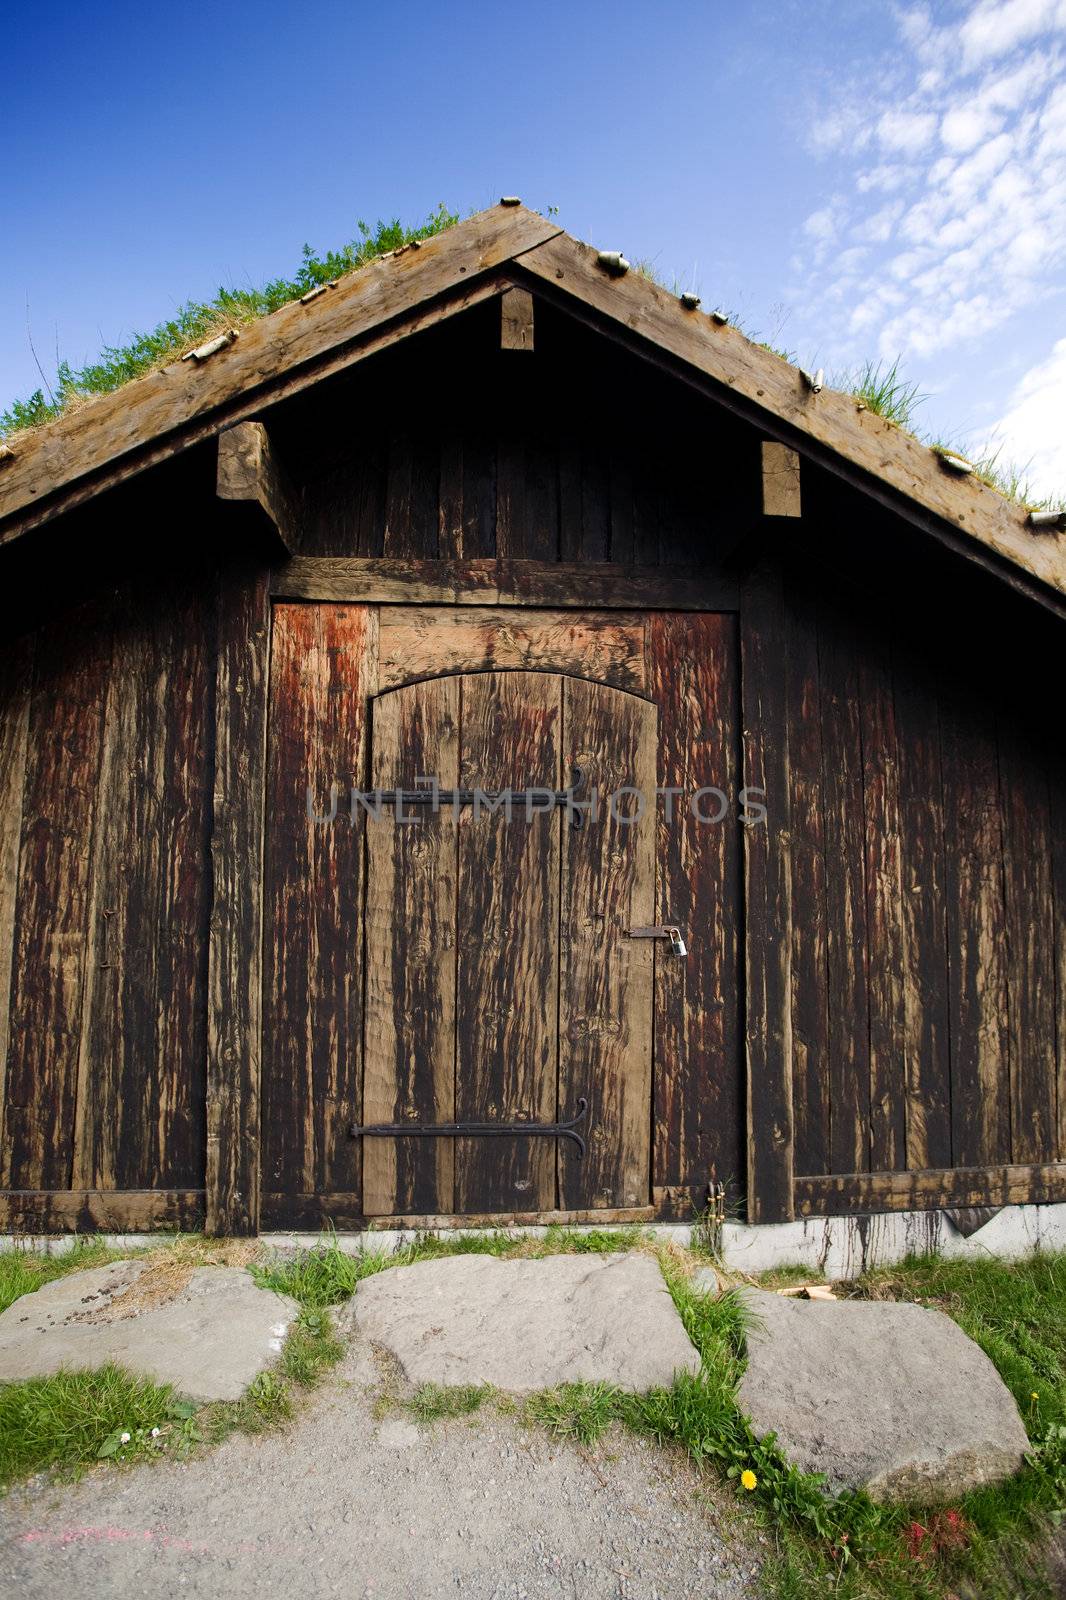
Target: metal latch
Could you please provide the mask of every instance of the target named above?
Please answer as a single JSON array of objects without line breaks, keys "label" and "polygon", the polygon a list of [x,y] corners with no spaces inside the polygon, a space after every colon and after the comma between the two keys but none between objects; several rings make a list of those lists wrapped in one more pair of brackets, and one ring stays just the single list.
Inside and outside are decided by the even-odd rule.
[{"label": "metal latch", "polygon": [[664,925],[662,926],[644,926],[634,927],[629,930],[629,936],[635,938],[669,939],[672,954],[682,957],[687,955],[687,945],[682,935],[680,927],[676,925]]}]

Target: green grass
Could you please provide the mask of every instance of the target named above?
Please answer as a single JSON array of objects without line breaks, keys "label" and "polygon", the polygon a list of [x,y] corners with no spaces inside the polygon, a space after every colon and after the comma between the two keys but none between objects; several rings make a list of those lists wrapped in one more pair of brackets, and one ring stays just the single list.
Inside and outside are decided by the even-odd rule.
[{"label": "green grass", "polygon": [[[295,1297],[303,1307],[276,1370],[262,1375],[239,1404],[195,1409],[159,1388],[117,1371],[64,1375],[0,1389],[0,1478],[7,1481],[47,1467],[74,1470],[102,1453],[134,1461],[216,1442],[235,1429],[260,1432],[290,1418],[298,1390],[317,1382],[342,1353],[327,1308],[348,1298],[364,1277],[396,1266],[458,1254],[541,1257],[564,1251],[601,1252],[636,1246],[655,1249],[682,1321],[702,1357],[702,1371],[645,1395],[630,1395],[605,1384],[569,1385],[516,1404],[482,1386],[422,1386],[410,1400],[394,1401],[423,1423],[472,1415],[489,1403],[587,1446],[615,1423],[687,1454],[697,1467],[724,1476],[769,1540],[766,1593],[788,1600],[832,1594],[854,1600],[1004,1600],[1051,1595],[1038,1565],[1042,1542],[1066,1506],[1066,1256],[1038,1256],[1019,1264],[919,1259],[868,1274],[838,1292],[864,1297],[911,1299],[946,1310],[994,1361],[1024,1414],[1034,1447],[1029,1464],[1017,1478],[937,1511],[874,1505],[861,1493],[828,1498],[818,1477],[801,1474],[781,1457],[772,1438],[759,1441],[737,1406],[736,1389],[744,1367],[747,1312],[733,1291],[717,1299],[693,1291],[682,1256],[657,1246],[642,1229],[581,1231],[553,1226],[539,1240],[502,1232],[464,1238],[421,1236],[392,1254],[365,1249],[348,1255],[329,1239],[316,1249],[250,1268],[260,1285]],[[18,1265],[23,1291],[71,1260],[64,1256]],[[774,1273],[774,1283],[810,1277],[805,1268]],[[87,1246],[73,1262],[93,1266],[99,1255]],[[16,1267],[3,1280],[10,1295]],[[117,1444],[117,1429],[132,1436]]]},{"label": "green grass", "polygon": [[[363,1278],[391,1267],[458,1254],[527,1255],[544,1256],[564,1251],[605,1252],[647,1242],[639,1228],[620,1233],[551,1227],[541,1239],[523,1240],[504,1232],[466,1238],[421,1236],[395,1253],[365,1249],[352,1255],[341,1250],[334,1239],[284,1260],[251,1264],[248,1270],[262,1289],[289,1295],[301,1305],[301,1314],[289,1333],[276,1370],[262,1374],[239,1402],[198,1407],[183,1402],[171,1392],[114,1368],[70,1373],[0,1386],[0,1487],[45,1468],[69,1472],[95,1462],[106,1444],[107,1456],[123,1462],[187,1451],[201,1443],[215,1443],[234,1431],[259,1432],[291,1418],[298,1392],[316,1385],[344,1353],[327,1310],[349,1298]],[[0,1310],[55,1278],[140,1252],[118,1252],[88,1240],[79,1240],[64,1254],[49,1256],[23,1251],[0,1254]],[[147,1254],[173,1253],[195,1264],[225,1257],[225,1244],[182,1235],[166,1246],[146,1245]],[[416,1414],[460,1415],[481,1404],[485,1393],[461,1390],[452,1398],[415,1397]]]},{"label": "green grass", "polygon": [[[562,1436],[590,1445],[614,1422],[688,1454],[696,1465],[725,1475],[760,1520],[773,1552],[764,1575],[766,1593],[788,1600],[833,1594],[853,1600],[1005,1600],[1052,1595],[1041,1570],[1039,1550],[1066,1501],[1066,1258],[1043,1258],[1017,1265],[918,1261],[859,1280],[849,1291],[861,1295],[915,1299],[939,1305],[957,1320],[993,1359],[1023,1410],[1035,1448],[1030,1464],[1017,1478],[937,1511],[873,1505],[862,1493],[826,1498],[819,1478],[800,1474],[780,1457],[772,1439],[757,1441],[736,1403],[736,1387],[744,1365],[745,1310],[733,1293],[716,1300],[694,1294],[676,1265],[664,1256],[663,1269],[680,1314],[704,1361],[700,1376],[680,1376],[670,1388],[635,1397],[603,1384],[567,1386],[525,1401],[524,1416]],[[808,1270],[775,1273],[774,1281],[811,1277]]]},{"label": "green grass", "polygon": [[839,375],[833,379],[833,387],[850,394],[867,410],[913,432],[915,428],[914,414],[927,399],[918,386],[901,376],[898,358],[892,362],[868,361],[856,371]]},{"label": "green grass", "polygon": [[416,1391],[413,1397],[404,1403],[404,1407],[420,1422],[425,1423],[471,1415],[480,1409],[493,1392],[487,1385],[465,1385],[445,1386],[434,1384],[423,1384]]},{"label": "green grass", "polygon": [[[276,1370],[261,1373],[240,1401],[202,1406],[182,1399],[169,1387],[157,1385],[112,1365],[93,1371],[72,1371],[0,1386],[0,1491],[25,1476],[48,1469],[69,1476],[102,1458],[124,1463],[187,1453],[201,1443],[215,1444],[234,1431],[259,1432],[287,1421],[293,1415],[296,1391],[312,1388],[344,1353],[324,1307],[345,1295],[339,1291],[341,1253],[333,1251],[327,1265],[307,1269],[303,1285],[298,1276],[284,1290],[302,1303],[300,1314],[288,1333]],[[120,1253],[88,1242],[76,1242],[72,1249],[58,1256],[39,1256],[23,1251],[0,1256],[0,1309],[58,1276],[116,1260]],[[225,1246],[189,1236],[163,1248],[195,1263],[225,1253]],[[323,1297],[322,1280],[324,1273],[339,1290]],[[154,1245],[144,1252],[160,1256],[160,1246]]]},{"label": "green grass", "polygon": [[[220,287],[211,300],[187,302],[170,318],[120,344],[105,345],[97,359],[79,368],[59,359],[53,385],[47,381],[26,399],[15,399],[0,415],[0,440],[48,422],[80,398],[107,393],[174,360],[222,329],[249,323],[305,295],[310,289],[334,281],[405,245],[440,233],[460,220],[443,203],[422,223],[411,227],[396,218],[371,226],[360,220],[355,239],[321,254],[305,243],[300,264],[292,277],[281,276],[259,287]],[[836,375],[831,386],[853,396],[861,407],[896,424],[933,449],[964,450],[921,434],[915,423],[915,412],[925,399],[917,384],[902,376],[898,357],[893,362],[868,360],[858,369]],[[975,477],[1008,499],[1034,510],[1066,506],[1066,496],[1036,497],[1028,479],[1028,468],[1002,460],[999,450],[973,462]],[[734,311],[720,313],[753,343],[795,366],[798,353],[763,338]],[[681,292],[681,279],[667,274],[649,257],[634,261],[633,271],[675,295]]]},{"label": "green grass", "polygon": [[[683,1448],[699,1468],[713,1468],[731,1480],[749,1503],[772,1510],[778,1523],[790,1525],[834,1549],[842,1533],[850,1537],[866,1531],[874,1513],[861,1496],[831,1503],[823,1494],[820,1479],[800,1473],[779,1455],[772,1440],[758,1441],[736,1403],[736,1388],[743,1370],[747,1311],[734,1291],[717,1298],[694,1291],[676,1263],[664,1254],[661,1258],[664,1275],[686,1330],[703,1359],[700,1375],[680,1374],[671,1387],[635,1396],[602,1383],[569,1385],[530,1398],[524,1407],[527,1419],[547,1425],[553,1432],[589,1445],[613,1422],[655,1439],[659,1444]],[[755,1485],[748,1491],[744,1474],[754,1474]]]},{"label": "green grass", "polygon": [[1006,498],[1033,510],[1059,509],[1066,506],[1066,495],[1038,496],[1029,479],[1029,465],[1003,459],[1001,448],[987,454],[970,458],[976,478]]},{"label": "green grass", "polygon": [[71,1272],[104,1265],[119,1258],[120,1253],[90,1239],[76,1238],[72,1246],[61,1254],[45,1255],[28,1250],[18,1249],[0,1253],[0,1313],[22,1295]]},{"label": "green grass", "polygon": [[648,1244],[654,1236],[638,1226],[583,1231],[559,1225],[550,1225],[541,1238],[527,1238],[504,1230],[454,1237],[420,1234],[412,1242],[392,1251],[365,1246],[350,1254],[341,1250],[334,1239],[288,1258],[250,1268],[259,1286],[290,1295],[308,1307],[321,1308],[340,1303],[351,1296],[360,1281],[382,1270],[460,1254],[479,1254],[539,1258],[560,1253],[609,1253]]},{"label": "green grass", "polygon": [[862,1544],[852,1541],[860,1556],[839,1569],[834,1550],[783,1529],[773,1575],[773,1592],[788,1599],[824,1594],[836,1572],[834,1593],[858,1599],[962,1596],[996,1600],[1053,1595],[1041,1568],[1040,1549],[1066,1507],[1066,1256],[1036,1256],[1019,1263],[914,1258],[897,1267],[870,1272],[846,1288],[854,1296],[914,1300],[946,1311],[985,1350],[1016,1398],[1034,1447],[1029,1466],[1012,1481],[965,1496],[957,1505],[931,1513],[919,1508],[876,1508]]},{"label": "green grass", "polygon": [[301,262],[293,277],[279,277],[260,287],[221,287],[211,300],[186,302],[174,315],[121,345],[105,346],[97,359],[78,369],[60,359],[53,386],[46,383],[25,400],[15,400],[0,415],[0,438],[48,422],[76,398],[110,392],[176,358],[222,328],[255,320],[306,294],[309,290],[357,270],[372,260],[413,241],[439,234],[460,219],[442,204],[423,223],[412,227],[396,219],[380,221],[372,228],[360,220],[355,239],[321,255],[309,245],[304,245]]},{"label": "green grass", "polygon": [[168,1427],[175,1419],[176,1398],[171,1388],[135,1377],[113,1365],[97,1371],[66,1373],[0,1386],[0,1486],[49,1468],[71,1470],[96,1459],[107,1439],[128,1430],[133,1444],[137,1428],[150,1437],[150,1429]]}]

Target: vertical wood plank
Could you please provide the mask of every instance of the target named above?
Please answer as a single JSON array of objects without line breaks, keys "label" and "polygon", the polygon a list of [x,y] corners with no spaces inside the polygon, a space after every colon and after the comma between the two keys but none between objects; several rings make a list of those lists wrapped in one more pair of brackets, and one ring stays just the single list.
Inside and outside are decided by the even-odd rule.
[{"label": "vertical wood plank", "polygon": [[906,967],[899,790],[898,745],[893,696],[891,657],[888,642],[873,624],[865,640],[859,675],[863,717],[862,734],[868,965],[870,1092],[869,1157],[872,1171],[898,1170],[906,1164],[905,1000],[903,978]]},{"label": "vertical wood plank", "polygon": [[950,980],[949,1003],[952,1075],[952,1153],[954,1166],[985,1166],[1010,1161],[1009,1044],[1002,840],[997,746],[994,725],[990,730],[987,704],[967,683],[947,680],[941,698],[947,868],[946,874]]},{"label": "vertical wood plank", "polygon": [[861,709],[857,661],[861,658],[860,640],[839,606],[830,603],[819,609],[819,661],[822,707],[823,800],[824,804],[830,1095],[830,1172],[857,1172],[869,1169],[870,1082],[869,1025]]},{"label": "vertical wood plank", "polygon": [[560,525],[558,460],[558,441],[545,433],[538,417],[534,415],[524,436],[524,486],[523,554],[530,560],[555,561],[559,559]]},{"label": "vertical wood plank", "polygon": [[496,511],[496,554],[500,560],[524,558],[527,552],[526,521],[526,476],[525,447],[521,437],[509,428],[499,438],[497,454],[496,479],[497,502]]},{"label": "vertical wood plank", "polygon": [[131,583],[116,615],[113,668],[109,681],[99,780],[99,814],[93,846],[89,921],[103,949],[89,969],[81,1025],[72,1187],[107,1190],[199,1186],[203,1181],[205,1019],[204,964],[208,913],[209,743],[203,732],[213,704],[212,593],[208,584],[168,585],[164,594],[152,583]]},{"label": "vertical wood plank", "polygon": [[[653,1184],[701,1191],[712,1181],[742,1183],[744,1127],[737,971],[737,931],[740,924],[737,802],[739,721],[735,617],[655,613],[648,618],[649,693],[659,706],[658,785],[681,792],[657,807],[657,924],[676,923],[685,931],[689,956],[677,959],[664,944],[655,951],[654,1139]],[[726,797],[724,816],[717,796],[707,793],[697,802],[705,822],[693,814],[690,801],[702,789],[719,789]]]},{"label": "vertical wood plank", "polygon": [[466,534],[466,520],[464,499],[463,440],[461,432],[454,428],[446,428],[442,434],[441,447],[438,540],[438,553],[441,559],[463,559]]},{"label": "vertical wood plank", "polygon": [[[263,1089],[263,1188],[274,1196],[296,1195],[358,1194],[361,1182],[361,1145],[347,1136],[348,1124],[361,1121],[363,859],[366,812],[351,805],[351,791],[366,785],[369,701],[376,689],[377,613],[373,608],[335,605],[283,605],[275,608],[271,657],[265,905]],[[284,1225],[297,1219],[276,1209],[269,1224]],[[337,785],[335,816],[331,805],[333,785]]]},{"label": "vertical wood plank", "polygon": [[634,488],[632,463],[623,448],[616,446],[611,453],[609,471],[610,513],[610,531],[609,540],[611,561],[620,564],[633,564],[635,559]]},{"label": "vertical wood plank", "polygon": [[607,798],[626,786],[652,797],[655,784],[656,711],[650,703],[586,680],[566,679],[563,688],[564,766],[569,772],[577,765],[587,777],[584,792],[598,791],[601,801],[597,820],[587,814],[580,828],[563,825],[560,948],[560,1032],[559,1111],[562,1119],[574,1117],[580,1096],[588,1100],[588,1151],[582,1162],[565,1142],[559,1150],[559,1202],[564,1209],[627,1207],[646,1204],[650,1194],[650,1135],[653,959],[651,942],[626,936],[633,925],[650,925],[655,903],[655,814],[649,802],[639,820],[625,821],[635,797],[623,797],[612,817]]},{"label": "vertical wood plank", "polygon": [[[157,1002],[153,1037],[163,1076],[158,1104],[149,1124],[158,1137],[157,1162],[171,1184],[201,1187],[205,1168],[208,978],[213,806],[209,732],[214,723],[217,649],[213,579],[202,578],[177,589],[167,616],[162,645],[168,673],[156,680],[155,721],[164,728],[165,748],[161,786],[164,813],[156,878],[145,906],[145,925],[159,950]],[[152,1030],[153,1018],[144,1016],[146,1030]]]},{"label": "vertical wood plank", "polygon": [[561,445],[559,459],[560,509],[560,558],[565,561],[605,561],[610,554],[611,498],[606,458],[595,444],[581,443],[574,437],[567,437]]},{"label": "vertical wood plank", "polygon": [[747,985],[746,1036],[748,1151],[748,1220],[754,1222],[790,1220],[793,1214],[793,1125],[791,984],[792,888],[789,842],[790,813],[788,736],[785,700],[786,629],[781,574],[769,558],[747,574],[742,584],[740,617],[744,788],[759,791],[767,813],[765,820],[744,827],[745,938]]},{"label": "vertical wood plank", "polygon": [[382,555],[383,548],[387,463],[387,441],[381,430],[371,426],[360,426],[356,442],[345,439],[317,462],[302,487],[303,502],[299,533],[300,553],[307,556],[340,553],[365,557]]},{"label": "vertical wood plank", "polygon": [[951,1165],[950,1069],[944,820],[939,718],[934,663],[897,635],[893,653],[894,701],[898,744],[903,913],[904,1067],[906,1082],[906,1165],[909,1170],[940,1169]]},{"label": "vertical wood plank", "polygon": [[1061,748],[1050,754],[1048,766],[1052,850],[1052,870],[1054,905],[1054,952],[1056,979],[1056,1029],[1057,1051],[1056,1087],[1057,1123],[1057,1160],[1066,1159],[1066,757]]},{"label": "vertical wood plank", "polygon": [[[559,813],[554,809],[475,815],[472,807],[462,811],[459,822],[456,1116],[459,1121],[550,1122],[555,1119],[557,1088],[559,877]],[[545,672],[478,673],[462,679],[460,785],[487,791],[559,788],[563,680]],[[556,1203],[555,1150],[548,1140],[491,1138],[455,1142],[455,1208],[463,1213],[553,1210]]]},{"label": "vertical wood plank", "polygon": [[788,709],[792,888],[791,997],[793,1044],[793,1102],[796,1173],[813,1174],[829,1172],[830,1089],[826,880],[821,696],[816,605],[804,586],[798,584],[789,592],[787,627],[787,705]]},{"label": "vertical wood plank", "polygon": [[[400,821],[389,808],[367,824],[368,872],[366,920],[366,1008],[363,1104],[365,1123],[454,1121],[456,946],[456,825],[452,809],[419,807],[414,820]],[[444,790],[458,786],[460,694],[457,677],[420,682],[378,697],[373,707],[371,784],[384,789],[413,788],[417,778],[436,776]],[[454,1147],[451,1139],[367,1138],[362,1156],[365,1214],[444,1214],[454,1210]]]},{"label": "vertical wood plank", "polygon": [[414,435],[405,431],[394,435],[389,444],[383,552],[386,557],[420,559],[434,559],[438,553],[440,478],[441,463],[439,442],[420,434]]},{"label": "vertical wood plank", "polygon": [[443,430],[441,445],[438,553],[442,559],[481,559],[495,555],[495,522],[496,508],[495,453],[482,437],[470,426],[462,431],[452,428]]},{"label": "vertical wood plank", "polygon": [[611,519],[611,501],[608,462],[603,448],[597,440],[591,447],[587,447],[582,451],[581,474],[581,534],[579,560],[606,561],[610,555]]},{"label": "vertical wood plank", "polygon": [[90,874],[106,691],[112,660],[110,617],[99,606],[45,625],[38,636],[29,717],[13,964],[6,1113],[8,1134],[2,1186],[17,1189],[62,1189],[70,1187],[77,1085],[78,1051],[88,963],[102,959],[98,930],[89,926]]},{"label": "vertical wood plank", "polygon": [[[352,503],[353,532],[352,553],[359,556],[383,555],[386,520],[386,504],[388,473],[388,453],[386,440],[379,434],[370,433],[361,448],[358,471]],[[340,548],[349,549],[347,543],[340,545],[334,540],[326,544],[324,553]]]},{"label": "vertical wood plank", "polygon": [[34,636],[28,633],[8,646],[0,673],[0,1175],[5,1170],[5,1110],[8,1052],[10,1029],[17,896],[33,660]]},{"label": "vertical wood plank", "polygon": [[582,453],[579,441],[569,432],[560,440],[558,465],[560,520],[559,552],[561,561],[579,561],[582,544]]},{"label": "vertical wood plank", "polygon": [[662,557],[662,512],[659,482],[648,462],[639,460],[634,463],[633,514],[633,560],[635,564],[653,566],[660,564]]},{"label": "vertical wood plank", "polygon": [[208,980],[207,1156],[207,1229],[211,1234],[255,1234],[258,1226],[260,1157],[260,1102],[262,1007],[263,842],[270,615],[268,572],[251,565],[220,574],[215,714],[215,763],[211,849],[212,883]]},{"label": "vertical wood plank", "polygon": [[1057,1144],[1056,1107],[1048,1088],[1056,1081],[1056,990],[1051,811],[1043,749],[1047,724],[1033,734],[1023,708],[1013,704],[1000,710],[998,734],[1003,832],[1011,1113],[1011,1160],[1018,1165],[1053,1160]]}]

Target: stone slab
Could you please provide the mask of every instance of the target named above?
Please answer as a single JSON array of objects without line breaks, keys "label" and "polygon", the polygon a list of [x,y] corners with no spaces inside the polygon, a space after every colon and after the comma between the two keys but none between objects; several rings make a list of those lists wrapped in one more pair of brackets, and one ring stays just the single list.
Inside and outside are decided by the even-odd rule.
[{"label": "stone slab", "polygon": [[727,1285],[713,1266],[706,1266],[696,1270],[693,1274],[690,1281],[690,1287],[697,1292],[716,1298],[720,1297]]},{"label": "stone slab", "polygon": [[244,1268],[205,1267],[195,1269],[172,1296],[152,1292],[152,1267],[137,1261],[119,1261],[108,1266],[72,1273],[18,1299],[0,1315],[0,1382],[43,1376],[65,1369],[93,1369],[112,1362],[173,1387],[184,1396],[204,1402],[238,1399],[256,1376],[276,1360],[286,1334],[300,1307],[292,1299],[259,1289]]},{"label": "stone slab", "polygon": [[351,1303],[351,1322],[355,1330],[393,1354],[412,1384],[487,1384],[508,1392],[525,1394],[567,1383],[603,1381],[635,1393],[670,1384],[676,1372],[698,1373],[701,1359],[686,1334],[655,1259],[635,1253],[502,1260],[491,1256],[463,1255],[391,1269],[362,1281]]},{"label": "stone slab", "polygon": [[1016,1404],[990,1360],[953,1320],[939,1311],[901,1302],[805,1301],[747,1288],[742,1295],[754,1321],[748,1332],[748,1363],[739,1391],[739,1402],[760,1438],[773,1432],[784,1455],[803,1471],[824,1473],[830,1492],[863,1488],[877,1501],[941,1503],[1015,1473],[1030,1445]]}]

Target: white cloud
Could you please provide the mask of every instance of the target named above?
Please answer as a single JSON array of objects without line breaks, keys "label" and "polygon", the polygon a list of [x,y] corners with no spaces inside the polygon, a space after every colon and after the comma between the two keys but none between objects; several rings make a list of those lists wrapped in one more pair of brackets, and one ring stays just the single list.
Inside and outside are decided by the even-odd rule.
[{"label": "white cloud", "polygon": [[881,164],[858,176],[856,181],[859,192],[863,193],[877,189],[889,192],[896,190],[907,181],[907,170],[902,166],[887,164]]},{"label": "white cloud", "polygon": [[1057,341],[1048,356],[1029,371],[1019,382],[1010,398],[1007,409],[982,445],[985,450],[1001,449],[1003,458],[1027,467],[1033,483],[1046,495],[1066,495],[1066,337]]},{"label": "white cloud", "polygon": [[912,155],[920,152],[928,146],[936,132],[937,120],[932,112],[918,112],[902,110],[891,110],[882,114],[877,123],[876,130],[879,141],[886,149]]},{"label": "white cloud", "polygon": [[[874,352],[920,363],[924,388],[936,383],[929,366],[951,349],[962,354],[986,348],[1019,314],[1048,300],[1066,274],[1066,0],[958,0],[954,6],[909,6],[898,15],[902,48],[875,88],[845,84],[818,117],[834,136],[818,147],[833,162],[832,197],[806,219],[797,276],[808,285],[797,315],[807,323],[825,361],[851,368]],[[971,406],[1003,409],[987,396],[973,395]]]},{"label": "white cloud", "polygon": [[836,232],[836,225],[834,211],[830,205],[812,213],[808,216],[804,224],[804,232],[810,238],[817,241],[826,241],[832,239]]},{"label": "white cloud", "polygon": [[941,127],[941,139],[950,150],[963,152],[971,150],[1001,125],[1002,117],[989,107],[978,104],[964,104],[956,107],[945,115]]},{"label": "white cloud", "polygon": [[957,37],[965,66],[972,69],[991,59],[1001,57],[1020,44],[1030,41],[1042,33],[1066,26],[1066,0],[981,0],[958,29]]},{"label": "white cloud", "polygon": [[897,201],[889,204],[867,219],[860,230],[863,238],[875,243],[883,243],[891,238],[894,227],[903,210],[903,202]]}]

